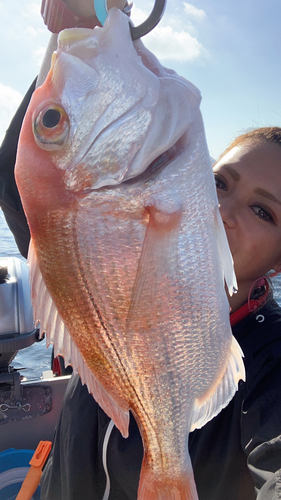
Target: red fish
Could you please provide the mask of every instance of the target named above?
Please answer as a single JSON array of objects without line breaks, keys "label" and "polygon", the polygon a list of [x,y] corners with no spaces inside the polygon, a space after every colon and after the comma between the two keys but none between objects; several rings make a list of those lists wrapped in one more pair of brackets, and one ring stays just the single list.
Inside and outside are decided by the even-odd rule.
[{"label": "red fish", "polygon": [[219,212],[214,181],[200,111],[200,93],[193,85],[161,65],[140,41],[132,43],[127,16],[112,8],[104,28],[64,30],[60,35],[58,50],[54,55],[51,69],[45,82],[33,95],[21,132],[16,167],[16,178],[31,231],[32,242],[29,256],[35,314],[57,354],[62,354],[87,385],[90,391],[124,436],[128,435],[129,410],[133,412],[143,437],[144,453],[138,496],[138,500],[198,500],[187,444],[189,430],[203,425],[220,411],[232,398],[244,373],[240,348],[232,335],[229,323],[229,307],[224,288],[224,278],[230,290],[236,285],[231,257]]}]

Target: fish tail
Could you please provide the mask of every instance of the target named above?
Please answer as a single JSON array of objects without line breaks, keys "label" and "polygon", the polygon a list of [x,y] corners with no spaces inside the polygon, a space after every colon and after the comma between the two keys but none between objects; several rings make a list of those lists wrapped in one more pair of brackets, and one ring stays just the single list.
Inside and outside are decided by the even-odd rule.
[{"label": "fish tail", "polygon": [[137,500],[199,500],[195,483],[192,471],[187,472],[180,477],[174,479],[165,477],[161,479],[155,477],[150,472],[142,471],[139,486]]}]

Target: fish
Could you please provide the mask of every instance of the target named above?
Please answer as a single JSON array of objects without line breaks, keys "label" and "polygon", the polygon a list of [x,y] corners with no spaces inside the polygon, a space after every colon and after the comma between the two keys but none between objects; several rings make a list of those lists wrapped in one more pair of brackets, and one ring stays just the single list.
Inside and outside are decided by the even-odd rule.
[{"label": "fish", "polygon": [[239,380],[245,378],[242,351],[232,334],[229,322],[229,308],[225,286],[231,294],[236,285],[232,259],[220,214],[213,173],[200,110],[201,93],[193,84],[162,65],[140,40],[132,42],[127,15],[112,7],[104,26],[92,29],[75,28],[61,31],[47,78],[34,92],[22,126],[17,154],[15,175],[31,234],[29,261],[35,321],[40,322],[41,332],[47,332],[47,343],[54,343],[54,354],[64,356],[66,365],[71,364],[98,403],[109,416],[124,437],[128,436],[129,412],[133,413],[142,435],[144,450],[138,493],[138,500],[198,500],[188,447],[188,432],[204,425],[224,408],[235,394]]}]

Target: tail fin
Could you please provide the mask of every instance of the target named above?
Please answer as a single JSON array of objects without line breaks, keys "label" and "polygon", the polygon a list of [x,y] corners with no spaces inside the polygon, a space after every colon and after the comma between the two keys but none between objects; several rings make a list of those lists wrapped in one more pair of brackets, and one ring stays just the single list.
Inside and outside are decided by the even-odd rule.
[{"label": "tail fin", "polygon": [[192,470],[181,476],[174,479],[165,477],[162,478],[156,477],[150,471],[143,469],[141,473],[137,499],[140,500],[199,500],[198,497],[195,483]]}]

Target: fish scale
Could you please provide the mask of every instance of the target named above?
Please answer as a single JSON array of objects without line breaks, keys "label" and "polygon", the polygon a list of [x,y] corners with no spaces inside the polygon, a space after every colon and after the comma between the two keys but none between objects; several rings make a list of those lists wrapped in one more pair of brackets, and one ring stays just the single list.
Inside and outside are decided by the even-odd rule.
[{"label": "fish scale", "polygon": [[[230,293],[236,284],[231,256],[219,211],[214,180],[200,112],[200,92],[192,84],[161,65],[139,40],[132,43],[127,16],[115,9],[110,9],[104,28],[65,30],[59,36],[59,45],[46,80],[34,93],[21,130],[16,166],[16,178],[32,236],[29,258],[35,319],[47,334],[47,341],[54,344],[55,355],[61,354],[79,375],[97,401],[126,438],[129,428],[129,410],[133,412],[143,438],[144,454],[137,500],[198,500],[188,449],[188,432],[212,419],[232,398],[244,373],[241,350],[230,332],[228,302],[225,291],[225,279]],[[42,117],[54,110],[59,122],[48,129]]]}]

